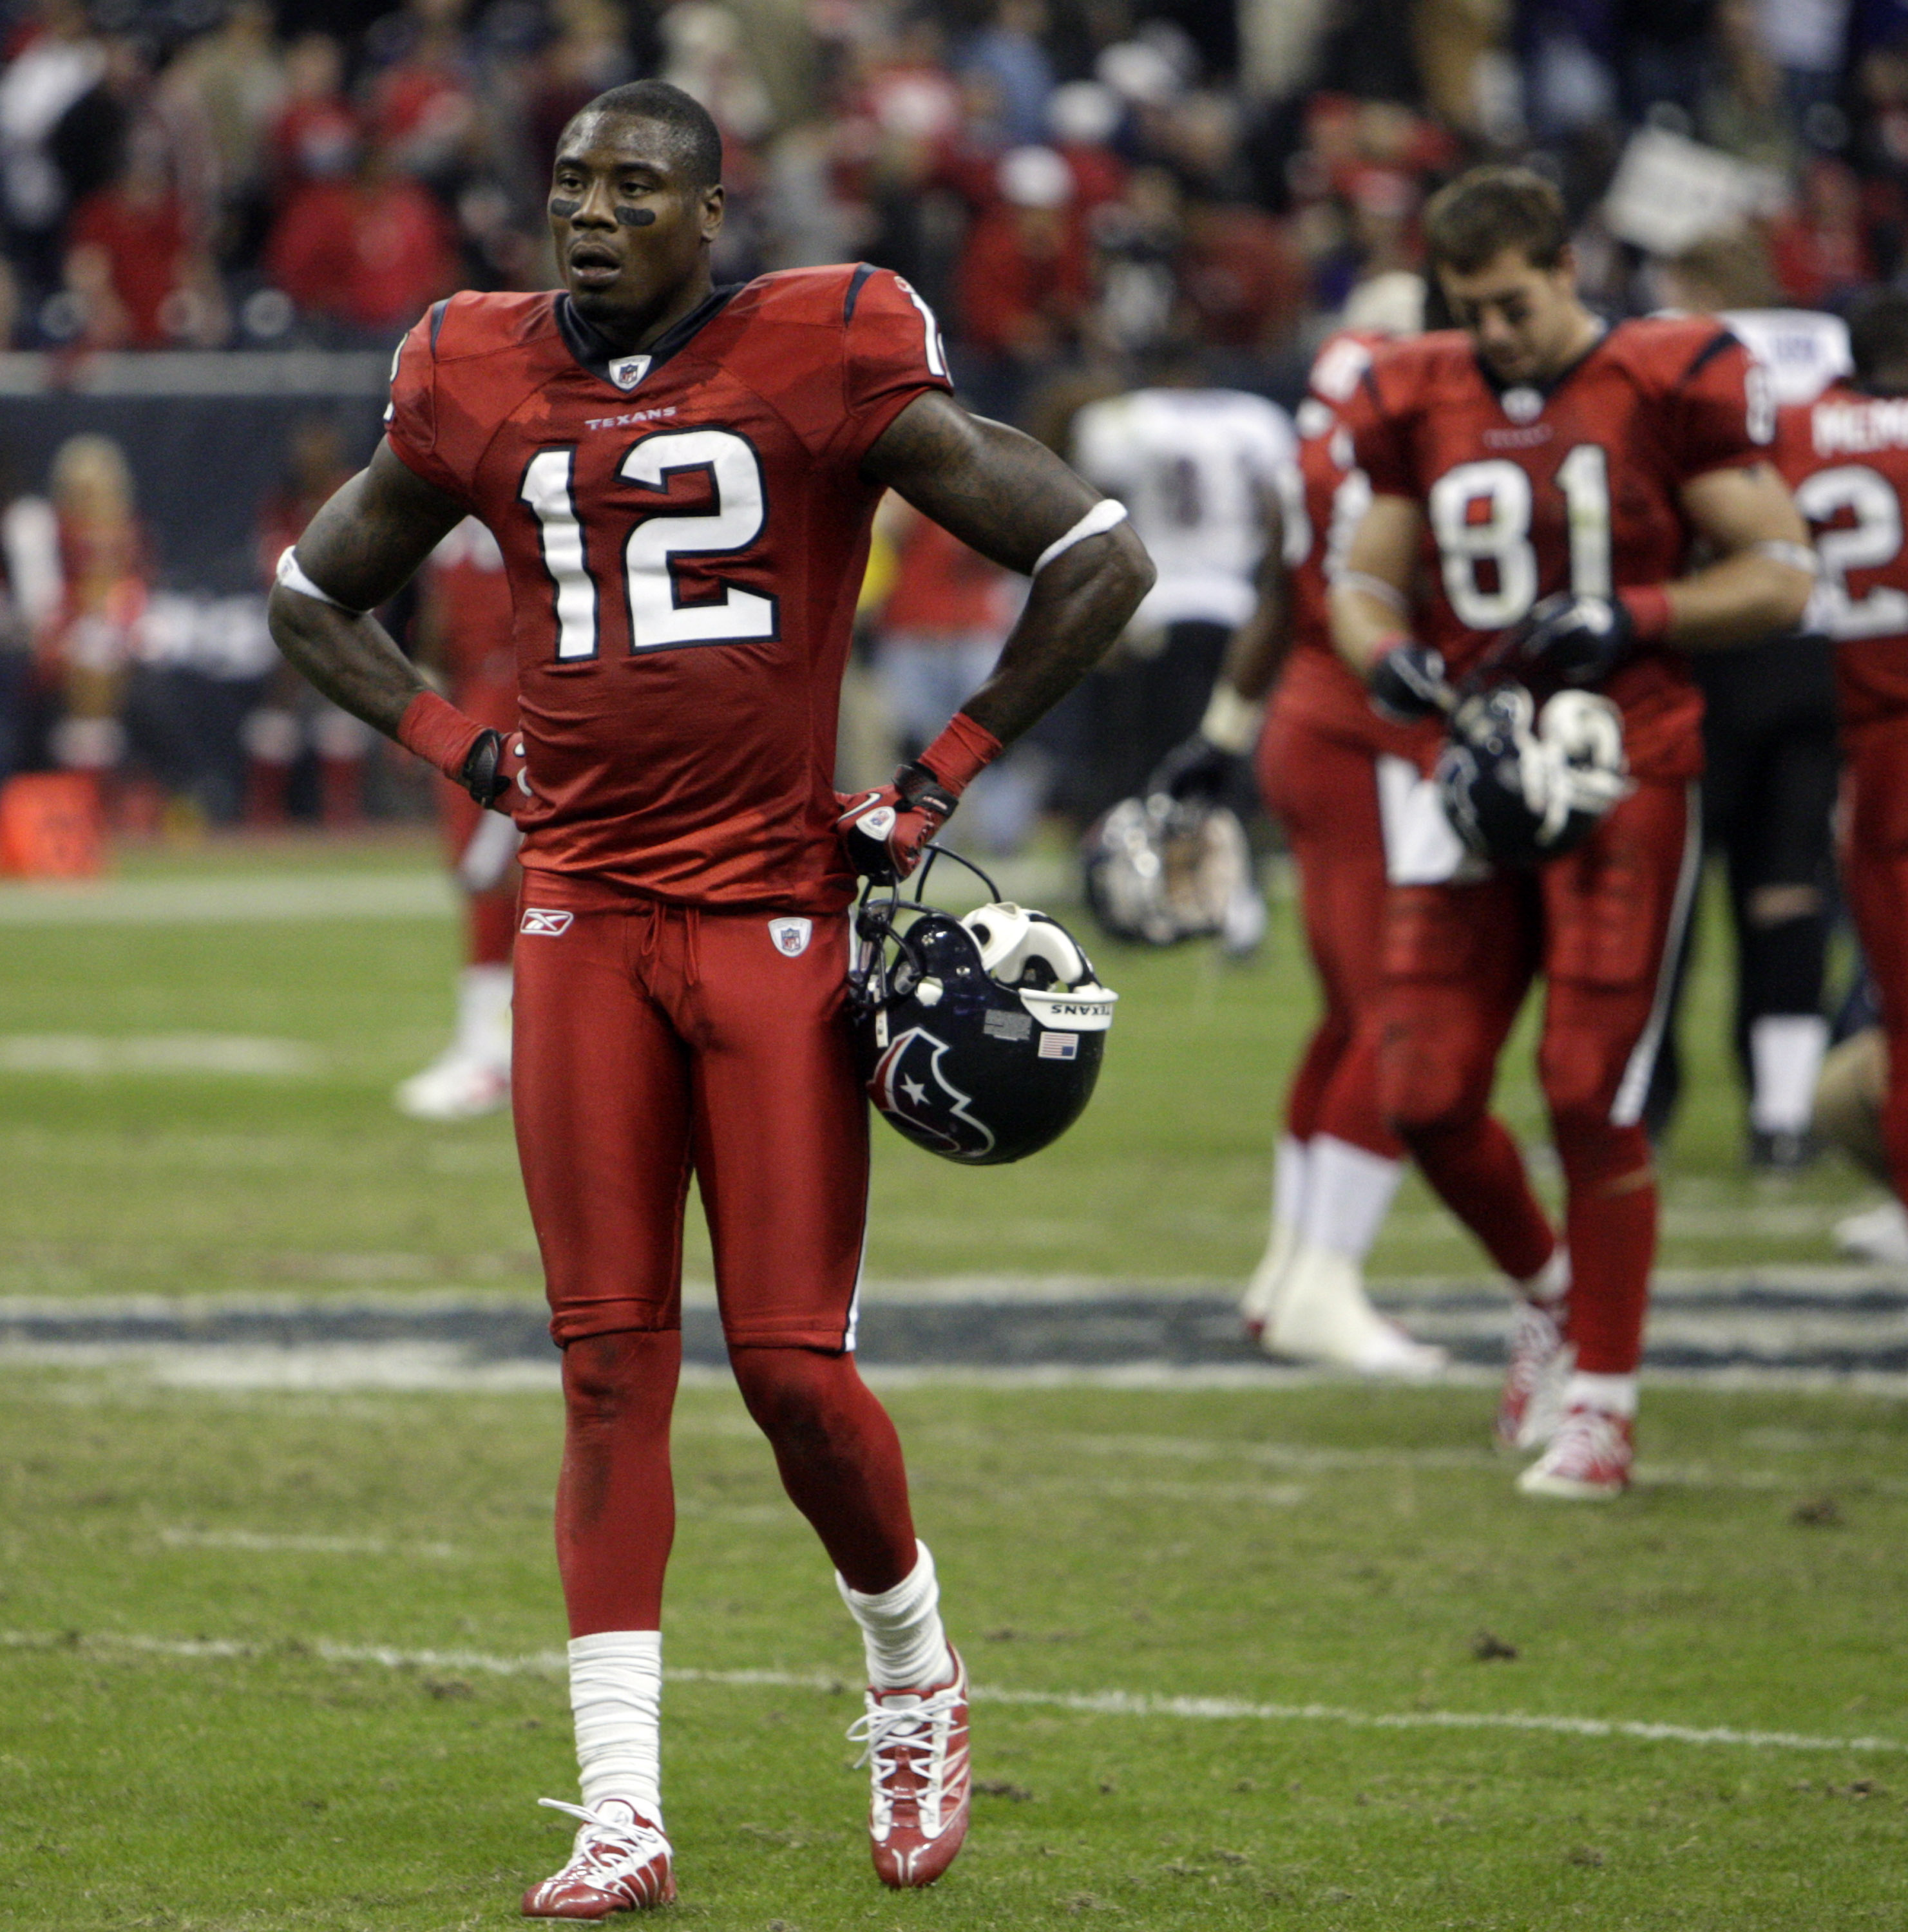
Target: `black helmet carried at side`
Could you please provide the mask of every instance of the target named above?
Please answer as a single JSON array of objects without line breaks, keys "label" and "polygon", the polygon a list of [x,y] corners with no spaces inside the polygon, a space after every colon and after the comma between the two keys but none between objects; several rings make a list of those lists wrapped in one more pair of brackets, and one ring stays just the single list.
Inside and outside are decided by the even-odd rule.
[{"label": "black helmet carried at side", "polygon": [[849,992],[861,1075],[873,1104],[899,1132],[927,1150],[968,1165],[1001,1164],[1020,1160],[1054,1142],[1082,1113],[1096,1083],[1116,995],[1098,983],[1090,961],[1062,925],[1041,913],[996,900],[960,918],[895,894],[883,900],[866,896],[857,914],[858,950]]},{"label": "black helmet carried at side", "polygon": [[1435,774],[1447,817],[1466,848],[1476,856],[1501,866],[1530,867],[1561,855],[1581,844],[1629,790],[1621,713],[1609,700],[1592,692],[1567,688],[1548,698],[1540,712],[1528,690],[1513,681],[1465,698],[1453,716],[1448,739],[1439,756]]}]

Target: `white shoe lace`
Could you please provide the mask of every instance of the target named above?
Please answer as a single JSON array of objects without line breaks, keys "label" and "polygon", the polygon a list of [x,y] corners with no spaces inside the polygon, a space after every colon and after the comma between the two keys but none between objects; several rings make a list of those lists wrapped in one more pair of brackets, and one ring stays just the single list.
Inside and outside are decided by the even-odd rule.
[{"label": "white shoe lace", "polygon": [[670,1857],[672,1848],[661,1831],[639,1818],[629,1821],[606,1815],[603,1810],[557,1800],[539,1798],[539,1804],[560,1811],[582,1821],[570,1858],[556,1877],[581,1879],[594,1885],[599,1878],[614,1882],[647,1865],[659,1856]]},{"label": "white shoe lace", "polygon": [[[916,1797],[923,1831],[931,1837],[939,1831],[947,1737],[962,1696],[957,1682],[912,1702],[896,1706],[879,1702],[870,1694],[864,1714],[847,1728],[847,1738],[864,1747],[855,1765],[871,1766],[876,1828],[885,1832],[891,1820],[895,1796],[891,1783],[903,1770],[912,1771],[923,1786]],[[918,1756],[926,1758],[924,1767],[911,1762]]]}]

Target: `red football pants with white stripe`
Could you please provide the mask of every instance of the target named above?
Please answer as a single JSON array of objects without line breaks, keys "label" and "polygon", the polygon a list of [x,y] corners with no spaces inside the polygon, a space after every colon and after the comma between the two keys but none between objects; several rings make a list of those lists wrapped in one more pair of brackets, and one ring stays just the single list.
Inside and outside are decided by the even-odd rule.
[{"label": "red football pants with white stripe", "polygon": [[1843,780],[1842,868],[1846,890],[1869,971],[1876,988],[1888,1049],[1888,1078],[1881,1122],[1891,1178],[1897,1196],[1908,1200],[1908,718],[1886,720],[1847,734]]},{"label": "red football pants with white stripe", "polygon": [[852,1351],[869,1174],[868,1119],[845,1011],[848,921],[620,901],[610,909],[545,874],[525,873],[515,954],[513,1107],[527,1193],[543,1261],[554,1339],[565,1348],[566,1444],[557,1510],[558,1552],[572,1633],[656,1628],[673,1522],[668,1423],[681,1360],[681,1270],[685,1198],[693,1173],[711,1229],[723,1328],[744,1398],[774,1448],[785,1485],[852,1587],[870,1594],[892,1588],[912,1570],[917,1555],[903,1466],[891,1423],[856,1372]]},{"label": "red football pants with white stripe", "polygon": [[1628,1375],[1637,1368],[1657,1237],[1657,1198],[1651,1150],[1639,1120],[1668,1004],[1675,946],[1687,914],[1700,856],[1695,787],[1644,780],[1576,850],[1531,872],[1502,871],[1474,884],[1393,887],[1387,905],[1380,1069],[1386,1114],[1435,1190],[1510,1276],[1528,1279],[1546,1260],[1552,1238],[1514,1150],[1486,1111],[1499,1054],[1535,976],[1547,982],[1537,1066],[1567,1184],[1566,1231],[1573,1279],[1568,1321],[1580,1370]]}]

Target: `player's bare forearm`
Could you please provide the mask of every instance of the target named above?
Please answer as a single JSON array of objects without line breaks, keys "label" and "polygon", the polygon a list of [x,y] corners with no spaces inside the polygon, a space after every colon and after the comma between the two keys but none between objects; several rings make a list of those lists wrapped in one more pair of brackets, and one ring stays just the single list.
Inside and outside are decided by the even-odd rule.
[{"label": "player's bare forearm", "polygon": [[1330,590],[1330,610],[1334,644],[1342,657],[1362,676],[1368,676],[1380,655],[1410,628],[1409,588],[1422,536],[1424,514],[1415,502],[1400,496],[1374,496],[1348,547],[1341,571]]},{"label": "player's bare forearm", "polygon": [[1247,702],[1257,704],[1265,698],[1291,647],[1290,611],[1283,554],[1283,520],[1275,505],[1268,512],[1266,549],[1257,574],[1258,602],[1251,615],[1235,632],[1228,643],[1219,681]]},{"label": "player's bare forearm", "polygon": [[[1048,547],[1071,530],[1101,498],[1044,446],[1005,426],[974,416],[937,391],[915,398],[872,448],[864,468],[979,553],[1005,567],[1028,573]],[[1154,580],[1153,566],[1129,525],[1122,524],[1073,545],[1035,575],[1030,595],[991,677],[963,710],[1005,744],[1020,736],[1083,676],[1117,638]]]},{"label": "player's bare forearm", "polygon": [[368,614],[402,587],[441,538],[464,514],[461,505],[415,475],[383,445],[369,466],[340,488],[315,515],[295,547],[301,569],[335,604],[281,585],[275,589],[268,610],[272,634],[282,654],[326,696],[388,735],[395,735],[398,720],[425,683],[380,624]]},{"label": "player's bare forearm", "polygon": [[1750,469],[1718,472],[1694,479],[1684,488],[1682,501],[1691,520],[1720,556],[1716,562],[1666,586],[1669,609],[1667,641],[1688,650],[1729,648],[1794,628],[1800,622],[1813,584],[1808,532],[1779,477],[1765,465]]},{"label": "player's bare forearm", "polygon": [[280,585],[272,592],[268,613],[272,634],[283,656],[326,697],[387,735],[395,736],[399,719],[426,683],[382,626],[371,616],[357,616]]}]

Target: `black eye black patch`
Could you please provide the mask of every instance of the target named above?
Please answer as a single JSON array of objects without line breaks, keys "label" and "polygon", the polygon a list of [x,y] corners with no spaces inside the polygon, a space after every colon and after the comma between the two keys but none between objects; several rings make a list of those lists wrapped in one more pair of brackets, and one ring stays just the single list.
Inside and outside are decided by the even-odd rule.
[{"label": "black eye black patch", "polygon": [[552,198],[548,205],[550,214],[557,218],[567,220],[573,217],[582,206],[580,198]]},{"label": "black eye black patch", "polygon": [[658,218],[655,210],[646,208],[632,208],[619,205],[615,210],[616,219],[620,225],[639,227],[653,224]]}]

